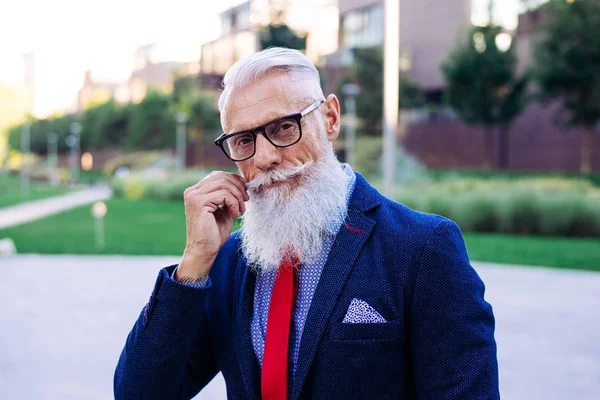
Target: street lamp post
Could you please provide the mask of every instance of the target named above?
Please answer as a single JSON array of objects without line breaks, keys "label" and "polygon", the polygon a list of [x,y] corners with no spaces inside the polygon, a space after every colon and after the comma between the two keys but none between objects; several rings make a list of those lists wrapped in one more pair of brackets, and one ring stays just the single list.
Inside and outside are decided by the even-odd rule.
[{"label": "street lamp post", "polygon": [[356,116],[356,98],[360,93],[360,87],[355,84],[346,84],[341,88],[344,95],[345,111],[347,123],[346,125],[345,146],[346,162],[352,166],[354,165],[355,161],[356,123],[357,125]]},{"label": "street lamp post", "polygon": [[[86,152],[81,155],[81,167],[84,171],[88,172],[92,170],[93,168],[93,156],[90,152]],[[91,176],[92,175],[87,174],[90,178],[89,184],[91,185],[93,184],[93,180]]]},{"label": "street lamp post", "polygon": [[95,221],[95,241],[97,250],[103,250],[105,246],[104,219],[107,212],[107,207],[105,203],[101,201],[94,203],[91,211]]},{"label": "street lamp post", "polygon": [[80,123],[76,122],[72,122],[70,125],[71,136],[70,134],[67,138],[67,144],[70,148],[70,153],[69,162],[71,170],[71,183],[73,184],[79,181],[79,169],[80,147],[80,136],[82,128]]},{"label": "street lamp post", "polygon": [[23,164],[21,170],[21,188],[20,192],[22,200],[28,200],[30,195],[30,177],[31,173],[30,168],[30,160],[31,134],[31,122],[27,122],[22,125],[20,139],[21,139],[20,146],[23,159]]},{"label": "street lamp post", "polygon": [[57,151],[58,137],[56,133],[52,132],[47,135],[47,153],[48,169],[50,176],[50,181],[53,186],[57,186],[59,182],[58,181],[57,167],[58,161]]},{"label": "street lamp post", "polygon": [[186,125],[188,118],[187,114],[184,112],[178,112],[176,115],[177,128],[176,137],[176,172],[180,172],[185,169],[186,161]]},{"label": "street lamp post", "polygon": [[384,119],[383,146],[384,194],[389,197],[393,197],[395,176],[396,160],[396,137],[397,133],[399,108],[400,36],[399,23],[400,25],[400,0],[385,0],[385,28],[384,51]]}]

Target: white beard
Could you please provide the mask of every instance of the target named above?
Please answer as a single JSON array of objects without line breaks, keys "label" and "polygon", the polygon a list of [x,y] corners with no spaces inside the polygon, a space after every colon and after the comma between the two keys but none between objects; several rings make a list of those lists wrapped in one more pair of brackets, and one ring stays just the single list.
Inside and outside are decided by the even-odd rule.
[{"label": "white beard", "polygon": [[[321,253],[325,237],[334,234],[347,216],[346,196],[346,183],[348,178],[333,152],[329,150],[321,160],[315,164],[309,163],[292,169],[268,171],[259,175],[247,185],[250,199],[246,204],[246,211],[243,216],[243,229],[241,234],[242,250],[250,267],[261,272],[276,270],[283,258],[298,256],[303,263],[313,263]],[[260,186],[284,180],[297,175],[298,181],[293,189],[286,183],[259,191]]]}]

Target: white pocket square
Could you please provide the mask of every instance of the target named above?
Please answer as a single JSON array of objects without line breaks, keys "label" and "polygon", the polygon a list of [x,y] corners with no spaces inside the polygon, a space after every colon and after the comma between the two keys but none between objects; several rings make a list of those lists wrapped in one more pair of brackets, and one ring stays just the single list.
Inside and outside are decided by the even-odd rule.
[{"label": "white pocket square", "polygon": [[354,298],[351,302],[348,309],[346,314],[342,322],[345,323],[386,323],[387,321],[372,307],[365,301],[357,298]]}]

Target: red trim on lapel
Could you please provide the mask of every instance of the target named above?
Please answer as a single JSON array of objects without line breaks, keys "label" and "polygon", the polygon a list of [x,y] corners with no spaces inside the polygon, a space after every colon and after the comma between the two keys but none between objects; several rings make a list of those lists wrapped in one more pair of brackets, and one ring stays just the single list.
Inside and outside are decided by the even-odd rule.
[{"label": "red trim on lapel", "polygon": [[349,225],[347,225],[346,228],[351,231],[359,234],[363,234],[364,232],[364,230],[358,229],[353,227]]}]

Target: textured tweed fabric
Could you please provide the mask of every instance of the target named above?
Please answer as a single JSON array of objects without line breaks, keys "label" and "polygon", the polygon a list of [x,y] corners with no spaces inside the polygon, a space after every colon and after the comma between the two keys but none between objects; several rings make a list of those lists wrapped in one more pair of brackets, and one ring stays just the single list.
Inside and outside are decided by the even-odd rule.
[{"label": "textured tweed fabric", "polygon": [[[295,376],[288,394],[289,399],[423,399],[438,400],[461,399],[499,399],[498,372],[492,308],[484,299],[484,284],[470,264],[460,230],[453,222],[438,216],[415,212],[382,196],[357,173],[355,188],[349,206],[347,219],[334,240],[311,301],[300,340]],[[239,235],[234,233],[218,255],[206,288],[196,288],[178,284],[170,278],[175,266],[161,270],[147,306],[142,311],[127,339],[115,373],[114,387],[116,399],[170,399],[191,398],[221,370],[226,382],[228,399],[260,399],[260,368],[253,346],[251,331],[256,275],[247,267],[239,246]],[[385,319],[386,323],[343,323],[354,298],[364,301]]]}]

